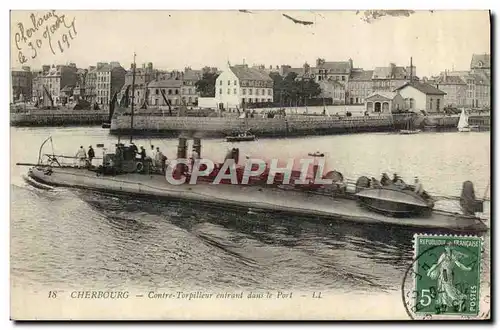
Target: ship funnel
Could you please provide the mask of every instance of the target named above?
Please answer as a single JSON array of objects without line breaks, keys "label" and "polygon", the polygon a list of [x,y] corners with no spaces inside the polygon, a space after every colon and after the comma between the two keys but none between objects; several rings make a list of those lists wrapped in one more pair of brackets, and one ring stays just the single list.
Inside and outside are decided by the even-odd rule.
[{"label": "ship funnel", "polygon": [[187,138],[183,137],[179,137],[179,141],[177,154],[177,158],[180,159],[186,159],[187,157]]},{"label": "ship funnel", "polygon": [[194,137],[196,138],[193,138],[193,150],[197,152],[198,155],[201,159],[201,140],[202,139]]},{"label": "ship funnel", "polygon": [[233,159],[236,165],[239,161],[239,148],[232,148],[232,149],[228,151],[225,157],[225,160],[229,159]]}]

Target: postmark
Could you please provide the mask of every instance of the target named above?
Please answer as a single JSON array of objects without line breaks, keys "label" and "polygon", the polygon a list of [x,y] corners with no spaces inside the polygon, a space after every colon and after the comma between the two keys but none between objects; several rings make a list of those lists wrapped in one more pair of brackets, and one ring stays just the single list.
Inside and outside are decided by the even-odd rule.
[{"label": "postmark", "polygon": [[414,237],[414,248],[415,258],[405,274],[402,286],[402,296],[405,309],[410,317],[416,319],[427,319],[446,318],[450,319],[477,318],[485,318],[485,303],[480,291],[489,288],[481,288],[487,284],[481,281],[481,263],[483,238],[474,236],[452,236],[417,234]]}]

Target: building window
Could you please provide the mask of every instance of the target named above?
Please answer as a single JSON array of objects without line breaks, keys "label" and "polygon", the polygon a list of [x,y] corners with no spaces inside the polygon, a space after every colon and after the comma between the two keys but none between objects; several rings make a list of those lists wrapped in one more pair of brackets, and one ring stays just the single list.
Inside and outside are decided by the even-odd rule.
[{"label": "building window", "polygon": [[222,95],[222,88],[219,89],[219,94]]},{"label": "building window", "polygon": [[433,100],[434,99],[430,98],[430,109],[432,112],[433,108]]},{"label": "building window", "polygon": [[169,96],[170,95],[172,94],[172,90],[170,88],[168,91]]},{"label": "building window", "polygon": [[[249,90],[249,95],[252,95],[253,91],[253,90],[251,87]],[[250,100],[250,102],[251,102],[251,101]]]},{"label": "building window", "polygon": [[235,87],[233,90],[234,95],[235,94],[237,94],[237,90]]},{"label": "building window", "polygon": [[234,85],[237,86],[237,80],[234,80]]},{"label": "building window", "polygon": [[345,81],[345,76],[340,77],[343,78],[340,80]]},{"label": "building window", "polygon": [[259,89],[256,89],[256,91],[255,95],[259,95]]},{"label": "building window", "polygon": [[270,89],[268,89],[268,95],[272,95],[272,90]]},{"label": "building window", "polygon": [[159,94],[159,90],[157,88],[155,91],[156,96],[157,95]]},{"label": "building window", "polygon": [[191,97],[188,97],[188,103],[191,103],[192,101]]},{"label": "building window", "polygon": [[242,95],[246,95],[246,89],[242,89]]},{"label": "building window", "polygon": [[440,101],[439,97],[436,101],[436,109],[439,113],[440,109]]},{"label": "building window", "polygon": [[228,81],[228,86],[230,86],[230,81],[228,79],[227,83]]},{"label": "building window", "polygon": [[230,88],[227,89],[227,93],[229,96],[230,92]]},{"label": "building window", "polygon": [[192,94],[192,90],[190,87],[188,90],[188,94]]},{"label": "building window", "polygon": [[266,90],[262,89],[262,95],[265,95],[265,91]]},{"label": "building window", "polygon": [[178,95],[179,94],[179,90],[177,89],[175,89],[175,94]]},{"label": "building window", "polygon": [[223,83],[221,79],[220,82],[221,87]]}]

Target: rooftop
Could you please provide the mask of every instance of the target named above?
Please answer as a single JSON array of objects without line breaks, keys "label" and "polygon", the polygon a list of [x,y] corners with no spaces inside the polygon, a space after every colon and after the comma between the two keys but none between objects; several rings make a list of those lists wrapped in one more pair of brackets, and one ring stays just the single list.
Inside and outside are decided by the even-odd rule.
[{"label": "rooftop", "polygon": [[365,71],[354,71],[351,73],[350,80],[353,81],[371,81],[373,76],[374,70],[369,70]]},{"label": "rooftop", "polygon": [[315,69],[320,69],[324,70],[325,69],[333,73],[347,73],[351,70],[351,66],[349,61],[335,61],[333,62],[324,62],[318,65]]},{"label": "rooftop", "polygon": [[390,100],[394,99],[398,94],[397,92],[393,92],[377,91],[379,92],[375,92],[366,97],[366,99],[368,99],[374,96],[376,96],[378,95]]},{"label": "rooftop", "polygon": [[170,79],[166,79],[162,80],[154,80],[148,84],[148,88],[180,88],[182,85],[182,80]]},{"label": "rooftop", "polygon": [[183,80],[193,80],[197,81],[201,79],[202,77],[202,70],[186,70],[184,73]]},{"label": "rooftop", "polygon": [[490,54],[474,54],[472,55],[471,66],[470,64],[471,69],[475,69],[480,68],[489,69],[490,67]]},{"label": "rooftop", "polygon": [[447,74],[442,74],[444,75],[441,75],[435,79],[435,83],[447,85],[463,85],[467,83],[459,76],[455,76],[453,75],[451,76]]},{"label": "rooftop", "polygon": [[273,81],[271,77],[266,73],[257,69],[253,68],[249,68],[248,66],[244,65],[236,65],[230,67],[231,71],[237,76],[239,80],[246,80],[269,81]]},{"label": "rooftop", "polygon": [[394,90],[396,91],[400,90],[407,87],[407,86],[411,86],[425,94],[430,95],[445,95],[446,93],[429,84],[420,82],[412,81],[414,82],[408,82]]}]

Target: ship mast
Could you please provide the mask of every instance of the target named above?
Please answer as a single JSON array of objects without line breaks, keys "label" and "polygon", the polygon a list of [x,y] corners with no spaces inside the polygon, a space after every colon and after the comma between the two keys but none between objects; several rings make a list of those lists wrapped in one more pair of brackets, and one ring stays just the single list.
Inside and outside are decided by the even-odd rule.
[{"label": "ship mast", "polygon": [[134,108],[135,88],[135,80],[136,70],[135,72],[136,64],[136,55],[134,51],[133,71],[132,82],[132,89],[131,108],[131,128],[130,139],[130,143],[132,143],[133,133],[133,126],[134,112]]}]

